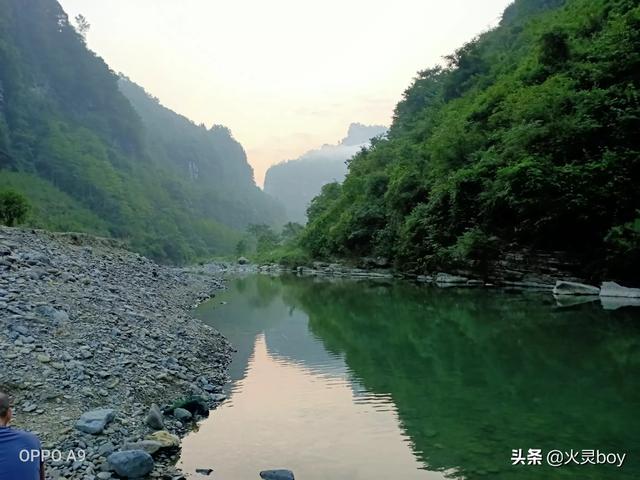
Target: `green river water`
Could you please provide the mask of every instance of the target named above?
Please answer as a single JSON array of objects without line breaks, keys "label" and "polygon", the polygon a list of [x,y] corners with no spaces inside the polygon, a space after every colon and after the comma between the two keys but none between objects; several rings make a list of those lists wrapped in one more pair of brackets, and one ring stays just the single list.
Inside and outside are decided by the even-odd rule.
[{"label": "green river water", "polygon": [[[444,289],[414,285],[404,282],[378,282],[258,276],[230,279],[229,289],[198,308],[194,314],[226,335],[237,350],[230,371],[227,400],[184,441],[180,464],[188,474],[205,467],[215,470],[210,478],[221,480],[257,479],[260,469],[291,468],[298,480],[489,479],[640,479],[640,308],[604,309],[599,301],[559,307],[551,294],[481,289]],[[589,464],[592,453],[627,455],[622,466]],[[547,454],[559,449],[567,465],[549,467]],[[525,464],[514,464],[521,449]],[[540,450],[541,464],[537,465],[535,450]]]}]

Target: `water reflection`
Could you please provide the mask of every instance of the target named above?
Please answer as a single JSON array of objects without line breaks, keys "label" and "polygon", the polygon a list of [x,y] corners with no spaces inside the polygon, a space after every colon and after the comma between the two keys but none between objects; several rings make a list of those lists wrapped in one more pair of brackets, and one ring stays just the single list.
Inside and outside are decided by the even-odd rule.
[{"label": "water reflection", "polygon": [[[311,279],[252,277],[236,280],[221,306],[218,298],[197,312],[227,335],[238,349],[232,368],[231,399],[184,442],[183,463],[188,470],[211,465],[222,479],[253,478],[259,469],[278,466],[293,468],[301,479],[353,478],[380,479],[443,478],[444,473],[461,478],[522,479],[557,478],[595,479],[640,478],[638,459],[640,416],[640,331],[638,311],[624,308],[607,312],[594,302],[560,309],[549,295],[524,295],[482,290],[440,290],[395,283],[318,282]],[[596,449],[629,454],[624,467],[568,466],[556,469],[543,466],[511,466],[510,457],[513,448],[569,449]]]}]

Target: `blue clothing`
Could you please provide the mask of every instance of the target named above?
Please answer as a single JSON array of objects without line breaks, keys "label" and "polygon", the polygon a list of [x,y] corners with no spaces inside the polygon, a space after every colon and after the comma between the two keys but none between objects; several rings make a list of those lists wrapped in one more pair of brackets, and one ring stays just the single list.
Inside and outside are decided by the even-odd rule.
[{"label": "blue clothing", "polygon": [[40,480],[41,446],[39,439],[34,435],[30,433],[8,427],[0,427],[0,480]]}]

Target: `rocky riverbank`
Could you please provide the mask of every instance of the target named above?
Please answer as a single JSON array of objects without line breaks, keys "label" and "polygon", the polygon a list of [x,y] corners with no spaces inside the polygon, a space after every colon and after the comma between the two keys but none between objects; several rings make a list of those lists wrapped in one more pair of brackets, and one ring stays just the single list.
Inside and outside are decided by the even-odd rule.
[{"label": "rocky riverbank", "polygon": [[[132,454],[111,455],[122,450],[138,452],[138,465],[151,470],[150,477],[172,479],[183,477],[174,467],[179,436],[184,435],[196,419],[225,398],[221,393],[232,348],[219,333],[189,316],[188,310],[223,286],[216,277],[158,265],[147,259],[122,249],[116,242],[82,235],[0,228],[0,388],[15,396],[14,425],[38,433],[45,449],[50,450],[53,458],[47,460],[47,478],[102,479],[117,478],[118,466]],[[93,420],[81,415],[99,409]],[[192,399],[176,410],[177,400]],[[141,453],[153,454],[152,461]]]},{"label": "rocky riverbank", "polygon": [[308,264],[291,267],[274,264],[261,265],[256,267],[259,272],[268,274],[293,273],[304,276],[357,278],[370,279],[400,278],[421,283],[442,286],[498,286],[507,288],[544,290],[551,291],[558,279],[584,283],[584,278],[580,275],[577,261],[560,252],[517,251],[519,252],[506,252],[499,258],[489,261],[483,267],[450,269],[445,272],[433,272],[429,274],[420,274],[395,270],[386,258],[364,258],[352,259],[348,262],[343,261],[331,262],[314,261]]}]

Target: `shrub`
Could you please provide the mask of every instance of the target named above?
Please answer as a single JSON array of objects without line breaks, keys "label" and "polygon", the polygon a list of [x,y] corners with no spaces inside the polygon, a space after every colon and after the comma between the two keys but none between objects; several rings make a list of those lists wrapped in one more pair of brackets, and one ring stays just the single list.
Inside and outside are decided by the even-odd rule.
[{"label": "shrub", "polygon": [[30,207],[26,198],[22,195],[12,190],[8,190],[6,191],[0,192],[0,223],[11,227],[17,224],[24,222],[29,211]]}]

